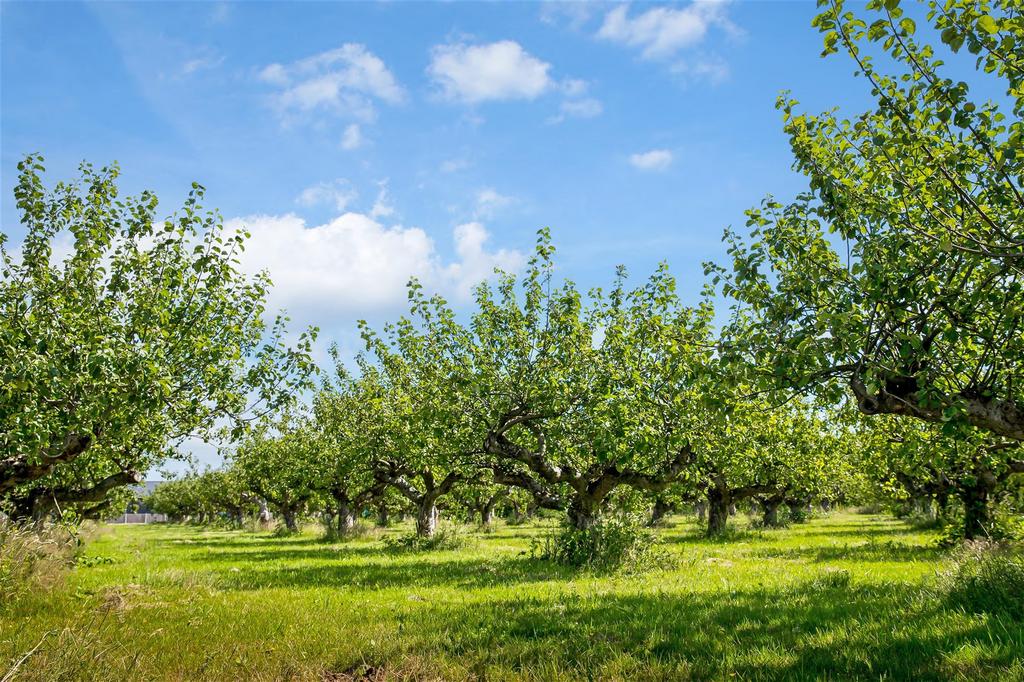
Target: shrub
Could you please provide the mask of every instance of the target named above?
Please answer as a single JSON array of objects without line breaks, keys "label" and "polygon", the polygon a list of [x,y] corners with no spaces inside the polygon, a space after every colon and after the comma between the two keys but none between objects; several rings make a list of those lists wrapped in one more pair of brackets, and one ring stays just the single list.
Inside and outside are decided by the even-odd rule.
[{"label": "shrub", "polygon": [[432,536],[426,537],[420,536],[413,533],[398,535],[384,538],[383,542],[386,548],[392,551],[411,552],[458,549],[466,545],[469,541],[453,526],[440,526]]},{"label": "shrub", "polygon": [[1019,621],[1024,621],[1024,554],[991,541],[978,540],[965,542],[959,550],[953,554],[950,568],[939,577],[948,606],[974,613],[987,613],[1008,616]]},{"label": "shrub", "polygon": [[599,571],[623,570],[629,572],[638,572],[652,569],[663,565],[668,557],[655,535],[641,524],[637,518],[627,516],[605,517],[589,529],[578,529],[567,526],[534,539],[531,549],[531,556],[562,565]]},{"label": "shrub", "polygon": [[796,524],[804,523],[811,519],[813,513],[804,507],[788,507],[787,512],[788,522]]},{"label": "shrub", "polygon": [[35,586],[49,586],[57,582],[72,563],[79,543],[76,535],[70,528],[60,525],[48,526],[40,530],[29,526],[22,526],[6,520],[0,520],[0,604],[13,602]]}]

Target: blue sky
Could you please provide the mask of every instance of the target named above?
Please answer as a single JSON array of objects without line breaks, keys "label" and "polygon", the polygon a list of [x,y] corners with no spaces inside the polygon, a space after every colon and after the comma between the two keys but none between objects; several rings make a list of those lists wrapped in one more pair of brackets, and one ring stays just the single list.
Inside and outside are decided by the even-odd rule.
[{"label": "blue sky", "polygon": [[585,287],[607,283],[619,262],[640,278],[667,259],[691,299],[701,287],[701,261],[723,258],[720,233],[767,193],[786,198],[801,189],[773,102],[787,88],[813,113],[839,104],[851,114],[868,106],[867,91],[844,58],[820,59],[821,37],[810,25],[816,9],[812,2],[715,2],[670,4],[536,3],[41,3],[2,3],[2,103],[0,113],[3,228],[17,242],[19,220],[11,200],[17,160],[30,151],[45,154],[50,180],[73,178],[78,162],[120,162],[124,190],[155,189],[170,214],[194,179],[208,187],[207,204],[255,232],[246,267],[269,269],[277,285],[272,304],[287,307],[298,324],[315,323],[349,349],[355,346],[352,321],[393,317],[404,303],[403,283],[414,274],[461,305],[471,284],[497,265],[514,269],[531,247],[537,228],[551,226],[562,272]]}]

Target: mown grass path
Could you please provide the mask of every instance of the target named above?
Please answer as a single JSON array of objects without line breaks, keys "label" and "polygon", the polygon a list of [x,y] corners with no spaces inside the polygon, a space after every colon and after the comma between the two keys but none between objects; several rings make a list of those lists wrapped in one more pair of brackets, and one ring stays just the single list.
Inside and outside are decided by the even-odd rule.
[{"label": "mown grass path", "polygon": [[343,543],[325,544],[313,533],[288,537],[172,526],[106,527],[86,548],[87,564],[74,569],[65,586],[0,608],[0,660],[6,668],[42,643],[20,666],[15,680],[71,680],[618,679],[903,679],[1024,680],[1024,622],[948,609],[932,589],[944,555],[932,547],[934,537],[888,518],[840,513],[782,530],[737,532],[724,541],[705,541],[691,522],[677,517],[660,534],[669,555],[662,569],[640,575],[588,575],[529,558],[530,539],[544,528],[499,526],[495,533],[469,533],[467,547],[447,552],[395,553],[374,533]]}]

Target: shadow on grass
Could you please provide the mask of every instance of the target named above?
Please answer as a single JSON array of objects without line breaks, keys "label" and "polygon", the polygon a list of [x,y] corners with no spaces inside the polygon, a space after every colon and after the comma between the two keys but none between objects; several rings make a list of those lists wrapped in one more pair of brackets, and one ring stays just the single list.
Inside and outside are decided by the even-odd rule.
[{"label": "shadow on grass", "polygon": [[431,561],[421,560],[401,562],[386,558],[380,561],[363,561],[351,564],[338,562],[285,568],[261,568],[257,565],[242,565],[225,577],[222,586],[227,589],[250,590],[273,588],[312,588],[333,587],[362,589],[417,588],[445,587],[454,588],[482,588],[565,579],[573,576],[572,571],[553,566],[545,561],[522,558],[513,558],[501,560],[453,560]]},{"label": "shadow on grass", "polygon": [[803,547],[793,548],[767,548],[751,552],[748,556],[752,558],[777,559],[808,559],[814,561],[823,562],[840,560],[860,562],[897,562],[920,561],[938,562],[943,558],[944,552],[938,548],[918,545],[910,545],[890,541],[888,542],[870,542],[853,545]]},{"label": "shadow on grass", "polygon": [[598,595],[582,598],[520,598],[489,604],[487,608],[430,608],[418,614],[420,631],[443,630],[445,654],[477,660],[480,665],[512,666],[515,670],[556,669],[600,675],[603,666],[657,673],[668,678],[815,679],[948,679],[952,672],[949,656],[964,648],[978,648],[965,673],[969,679],[998,679],[1024,656],[1024,625],[995,628],[947,612],[916,588],[905,586],[819,588],[811,581],[786,589],[676,595]]}]

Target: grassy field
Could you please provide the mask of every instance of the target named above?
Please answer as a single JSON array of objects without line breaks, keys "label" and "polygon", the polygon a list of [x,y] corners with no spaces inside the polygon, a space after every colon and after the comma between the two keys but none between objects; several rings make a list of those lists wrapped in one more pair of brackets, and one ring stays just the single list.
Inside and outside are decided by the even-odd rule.
[{"label": "grassy field", "polygon": [[109,527],[97,533],[64,587],[0,608],[0,660],[8,669],[21,660],[14,679],[181,680],[514,679],[905,679],[1024,680],[1024,622],[948,609],[932,588],[945,557],[931,546],[934,537],[890,518],[838,513],[785,530],[740,530],[724,541],[706,541],[692,522],[676,517],[660,534],[668,554],[661,569],[639,575],[590,575],[529,558],[530,540],[544,528],[499,526],[492,534],[467,531],[467,546],[456,550],[407,554],[386,548],[379,532],[343,543],[325,544],[313,532],[291,537],[168,526]]}]

